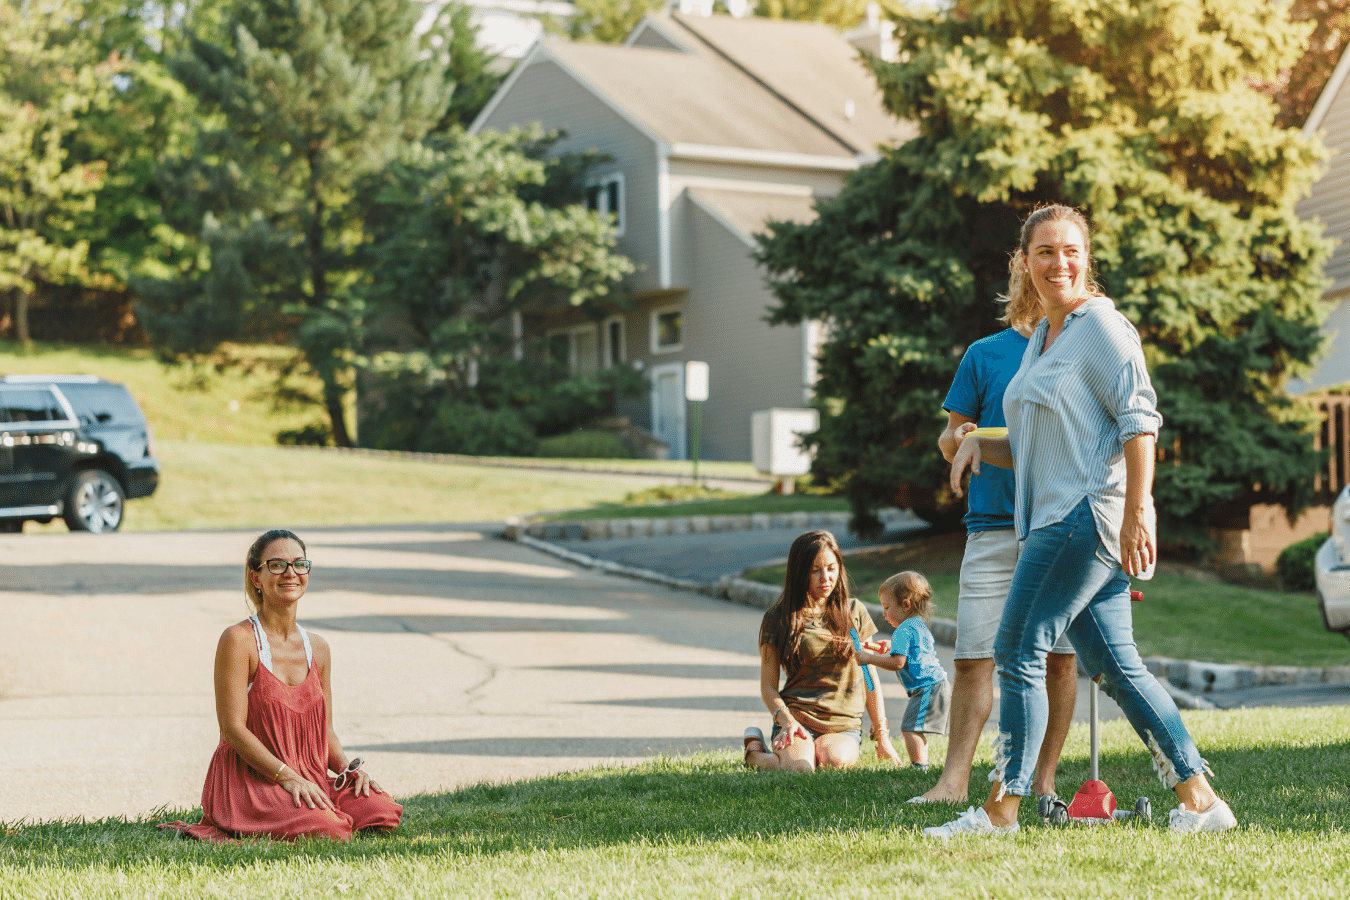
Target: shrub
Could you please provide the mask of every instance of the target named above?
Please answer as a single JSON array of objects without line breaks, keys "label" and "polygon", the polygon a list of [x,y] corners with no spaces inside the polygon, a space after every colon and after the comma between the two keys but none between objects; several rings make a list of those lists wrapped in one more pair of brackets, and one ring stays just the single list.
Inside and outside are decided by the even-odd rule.
[{"label": "shrub", "polygon": [[1277,573],[1285,591],[1306,591],[1315,589],[1314,559],[1318,550],[1328,537],[1328,532],[1324,531],[1289,545],[1279,555],[1276,562]]},{"label": "shrub", "polygon": [[333,442],[331,428],[328,423],[310,423],[298,429],[280,430],[276,435],[276,441],[278,445],[287,446],[331,446]]},{"label": "shrub", "polygon": [[494,455],[533,456],[538,446],[538,441],[529,425],[518,411],[511,409],[490,410],[475,404],[452,400],[440,404],[418,439],[416,449],[420,451],[472,455]]},{"label": "shrub", "polygon": [[631,453],[613,432],[601,430],[580,430],[568,433],[540,439],[537,452],[540,457],[565,458],[618,459],[631,458]]}]

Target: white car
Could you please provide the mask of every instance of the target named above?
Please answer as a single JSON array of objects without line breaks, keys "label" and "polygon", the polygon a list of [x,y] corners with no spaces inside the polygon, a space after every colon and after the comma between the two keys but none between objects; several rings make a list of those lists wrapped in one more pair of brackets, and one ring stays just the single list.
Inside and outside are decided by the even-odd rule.
[{"label": "white car", "polygon": [[1332,534],[1320,548],[1315,559],[1315,575],[1322,618],[1327,630],[1343,633],[1350,639],[1350,484],[1339,495],[1332,509]]}]

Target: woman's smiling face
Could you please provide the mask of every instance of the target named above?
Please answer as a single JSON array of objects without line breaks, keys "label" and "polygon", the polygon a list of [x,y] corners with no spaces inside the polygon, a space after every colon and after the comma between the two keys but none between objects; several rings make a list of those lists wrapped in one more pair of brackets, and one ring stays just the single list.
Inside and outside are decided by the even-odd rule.
[{"label": "woman's smiling face", "polygon": [[1024,259],[1034,287],[1048,311],[1058,308],[1072,309],[1087,298],[1086,283],[1089,261],[1085,237],[1077,224],[1066,220],[1052,220],[1037,225],[1032,234]]}]

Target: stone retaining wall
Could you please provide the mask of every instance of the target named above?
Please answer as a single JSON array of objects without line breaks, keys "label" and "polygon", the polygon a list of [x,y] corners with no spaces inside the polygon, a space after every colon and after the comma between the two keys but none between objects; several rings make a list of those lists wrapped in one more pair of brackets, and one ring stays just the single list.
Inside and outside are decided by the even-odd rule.
[{"label": "stone retaining wall", "polygon": [[[575,541],[625,539],[671,535],[710,533],[753,530],[788,529],[804,530],[809,528],[838,529],[846,528],[851,517],[848,511],[814,512],[797,511],[789,513],[701,516],[643,517],[579,520],[533,521],[515,518],[508,519],[505,524],[506,537],[513,541],[521,534],[547,541]],[[912,518],[913,514],[906,510],[886,509],[879,512],[882,521],[888,524]]]}]

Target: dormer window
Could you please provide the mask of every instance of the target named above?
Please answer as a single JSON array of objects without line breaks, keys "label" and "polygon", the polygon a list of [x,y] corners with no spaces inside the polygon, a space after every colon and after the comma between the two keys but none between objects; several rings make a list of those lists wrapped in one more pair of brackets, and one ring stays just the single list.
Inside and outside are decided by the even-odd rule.
[{"label": "dormer window", "polygon": [[614,227],[617,236],[623,236],[625,229],[623,177],[622,173],[614,173],[590,182],[586,189],[586,205],[589,210],[609,218]]}]

